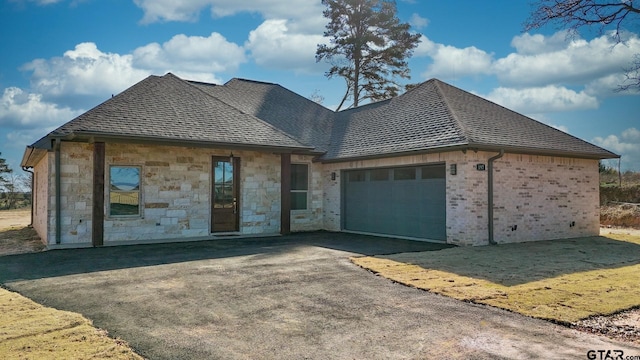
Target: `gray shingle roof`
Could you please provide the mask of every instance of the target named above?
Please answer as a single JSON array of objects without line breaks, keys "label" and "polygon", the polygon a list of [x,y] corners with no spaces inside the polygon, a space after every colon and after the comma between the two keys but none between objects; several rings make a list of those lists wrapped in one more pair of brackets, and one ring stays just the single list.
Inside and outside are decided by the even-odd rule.
[{"label": "gray shingle roof", "polygon": [[606,150],[472,94],[442,82],[436,79],[432,79],[396,98],[340,112],[333,127],[332,144],[329,151],[321,158],[327,161],[376,156],[389,156],[395,154],[420,151],[429,151],[449,147],[463,147],[485,149],[497,149],[502,148],[508,151],[596,158],[610,158],[619,156]]},{"label": "gray shingle roof", "polygon": [[151,76],[121,93],[54,130],[50,135],[59,136],[72,134],[79,135],[86,133],[108,136],[125,136],[163,140],[174,140],[178,141],[291,148],[309,148],[282,131],[261,120],[209,95],[191,84],[169,73],[163,77]]},{"label": "gray shingle roof", "polygon": [[148,139],[233,146],[274,147],[319,154],[322,161],[338,161],[356,158],[390,156],[408,153],[457,149],[504,150],[510,152],[557,155],[593,158],[611,158],[620,156],[613,153],[462,90],[435,79],[430,80],[395,98],[339,112],[329,110],[276,84],[234,79],[223,85],[217,85],[185,81],[169,73],[163,77],[151,76],[60,127],[31,147],[35,148],[44,147],[50,136],[95,136]]},{"label": "gray shingle roof", "polygon": [[325,152],[329,145],[334,112],[277,84],[240,79],[232,79],[223,86],[218,86],[194,82],[193,84],[217,98],[243,111],[267,122],[297,139],[302,143],[311,145],[321,152]]}]

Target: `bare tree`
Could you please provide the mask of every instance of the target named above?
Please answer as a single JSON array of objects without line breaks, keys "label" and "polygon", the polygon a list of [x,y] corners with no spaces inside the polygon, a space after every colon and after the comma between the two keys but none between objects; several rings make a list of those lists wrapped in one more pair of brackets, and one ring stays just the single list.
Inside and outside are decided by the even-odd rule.
[{"label": "bare tree", "polygon": [[315,89],[311,95],[310,94],[309,99],[318,104],[322,105],[325,99],[325,98],[320,92],[318,89]]},{"label": "bare tree", "polygon": [[[640,18],[640,8],[638,1],[630,0],[539,0],[533,4],[535,9],[525,24],[526,31],[542,27],[548,24],[555,24],[570,31],[570,33],[576,34],[583,28],[589,28],[596,27],[601,35],[607,30],[612,29],[616,43],[623,42],[622,33],[626,27],[637,23]],[[624,69],[626,73],[626,81],[619,85],[618,91],[633,89],[640,89],[640,56],[636,55],[628,68]]]}]

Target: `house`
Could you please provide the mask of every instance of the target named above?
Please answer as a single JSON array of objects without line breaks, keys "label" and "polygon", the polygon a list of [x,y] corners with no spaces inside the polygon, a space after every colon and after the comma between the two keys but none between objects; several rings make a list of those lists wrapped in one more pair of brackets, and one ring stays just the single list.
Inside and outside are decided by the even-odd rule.
[{"label": "house", "polygon": [[48,247],[78,247],[166,241],[195,240],[244,235],[256,236],[315,230],[344,231],[470,245],[591,236],[599,233],[599,160],[620,156],[433,78],[395,98],[335,113],[276,84],[237,79],[218,85],[183,80],[169,73],[163,76],[151,76],[65,124],[26,148],[21,166],[34,169],[33,225]]}]

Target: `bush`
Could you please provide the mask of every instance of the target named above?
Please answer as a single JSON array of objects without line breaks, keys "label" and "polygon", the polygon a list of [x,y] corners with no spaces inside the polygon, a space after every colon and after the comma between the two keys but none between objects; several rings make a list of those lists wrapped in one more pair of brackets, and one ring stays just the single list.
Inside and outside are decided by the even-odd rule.
[{"label": "bush", "polygon": [[619,186],[604,185],[600,187],[600,205],[605,206],[609,205],[613,202],[630,203],[640,203],[640,185],[636,184],[637,185],[632,185],[619,187]]}]

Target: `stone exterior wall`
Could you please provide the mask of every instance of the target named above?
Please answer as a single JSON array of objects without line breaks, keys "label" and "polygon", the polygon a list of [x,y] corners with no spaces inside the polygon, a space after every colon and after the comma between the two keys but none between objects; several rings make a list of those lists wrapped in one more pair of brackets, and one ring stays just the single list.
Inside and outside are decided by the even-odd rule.
[{"label": "stone exterior wall", "polygon": [[49,240],[48,231],[48,220],[50,216],[49,196],[50,192],[49,183],[49,168],[50,158],[52,158],[52,153],[47,153],[37,164],[34,168],[33,210],[32,225],[41,239],[46,245]]},{"label": "stone exterior wall", "polygon": [[292,155],[291,164],[305,164],[309,165],[309,178],[308,201],[308,210],[292,210],[290,227],[292,232],[323,230],[323,182],[324,178],[321,163],[313,163],[311,156],[296,155]]},{"label": "stone exterior wall", "polygon": [[[168,239],[207,238],[211,235],[211,218],[210,205],[212,161],[213,156],[230,156],[230,150],[143,145],[115,144],[106,143],[105,149],[105,214],[104,237],[105,244],[130,241],[139,242]],[[277,234],[280,230],[280,156],[274,154],[249,151],[233,151],[234,157],[240,158],[240,234]],[[87,245],[91,243],[91,216],[93,169],[93,144],[63,142],[61,148],[62,217],[61,244],[66,245]],[[141,170],[141,215],[129,218],[109,216],[108,206],[109,198],[109,166],[138,166]],[[54,174],[47,176],[44,168],[38,170],[38,177],[49,178],[49,244],[55,244],[55,207]],[[54,169],[54,153],[49,153],[50,169]]]},{"label": "stone exterior wall", "polygon": [[[142,167],[142,191],[143,217],[138,219],[121,219],[110,217],[105,221],[105,241],[138,241],[150,239],[193,238],[209,237],[211,233],[211,186],[212,156],[230,156],[230,150],[222,150],[194,148],[107,144],[106,157],[106,165],[134,165]],[[234,157],[240,158],[240,197],[239,202],[240,234],[277,234],[280,228],[280,157],[274,154],[245,151],[233,151]]]},{"label": "stone exterior wall", "polygon": [[234,151],[234,155],[238,154],[241,159],[241,187],[240,204],[241,208],[240,227],[241,234],[278,234],[280,230],[281,186],[280,178],[281,170],[280,156],[271,153],[249,152],[238,152]]},{"label": "stone exterior wall", "polygon": [[[212,156],[229,156],[230,150],[106,143],[105,163],[105,219],[104,236],[105,244],[132,241],[139,242],[159,240],[211,238],[211,188]],[[598,161],[594,160],[509,154],[494,162],[494,239],[501,243],[597,235],[599,230],[598,179]],[[341,230],[342,177],[344,170],[446,163],[446,223],[447,242],[462,245],[484,245],[488,244],[487,191],[488,171],[477,170],[476,164],[487,164],[488,159],[497,154],[491,152],[453,151],[448,152],[326,164],[316,163],[308,156],[292,155],[292,163],[305,163],[310,165],[309,209],[291,212],[291,231]],[[280,156],[274,153],[233,150],[234,157],[240,158],[240,233],[245,235],[260,234],[277,234],[280,230]],[[93,144],[63,142],[61,148],[61,169],[62,197],[61,232],[63,245],[82,246],[91,244]],[[114,165],[138,166],[141,170],[141,216],[119,218],[108,215],[109,185],[109,167]],[[50,152],[36,166],[36,201],[34,227],[48,244],[55,245],[55,224],[54,153]],[[457,166],[457,174],[449,174],[452,163]]]},{"label": "stone exterior wall", "polygon": [[[91,242],[91,235],[93,167],[93,146],[85,143],[62,142],[60,150],[61,212],[60,216],[61,232],[61,244],[75,244]],[[49,153],[50,163],[49,190],[50,205],[49,214],[50,218],[49,225],[49,245],[55,244],[56,225],[55,216],[55,152]]]}]

